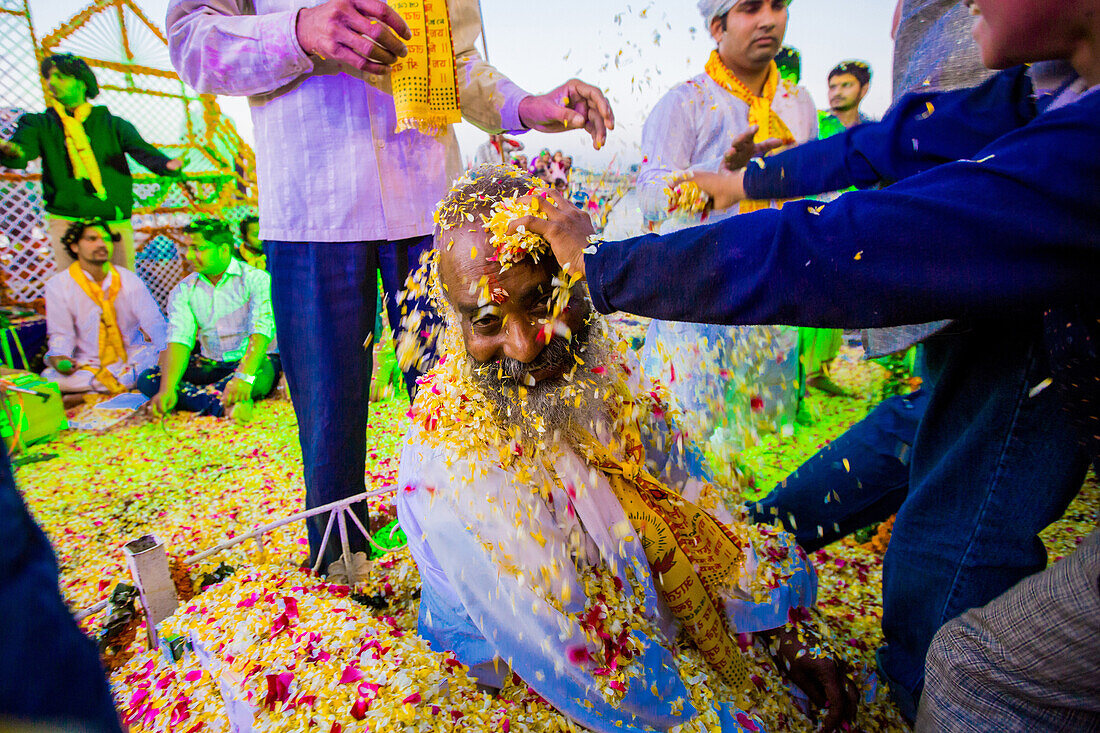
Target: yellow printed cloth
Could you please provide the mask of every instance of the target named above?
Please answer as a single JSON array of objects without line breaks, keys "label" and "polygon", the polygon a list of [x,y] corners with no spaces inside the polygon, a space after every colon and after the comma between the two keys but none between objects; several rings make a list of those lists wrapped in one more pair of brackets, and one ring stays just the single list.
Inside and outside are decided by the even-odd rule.
[{"label": "yellow printed cloth", "polygon": [[124,388],[108,369],[110,365],[127,360],[127,355],[122,334],[118,324],[114,305],[121,287],[121,278],[116,271],[113,275],[106,295],[99,285],[90,280],[78,263],[74,262],[67,270],[80,289],[101,309],[98,343],[99,349],[99,365],[81,367],[93,372],[96,378],[112,393],[123,392]]},{"label": "yellow printed cloth", "polygon": [[408,55],[391,67],[391,81],[397,121],[396,131],[415,130],[427,135],[441,136],[451,124],[458,123],[461,119],[450,18],[445,0],[393,0],[391,6],[408,24],[412,37],[407,43]]},{"label": "yellow printed cloth", "polygon": [[66,147],[75,178],[89,181],[94,189],[96,196],[102,200],[106,200],[107,193],[102,180],[101,173],[83,124],[93,109],[91,103],[85,103],[75,108],[71,116],[60,103],[55,102],[51,105],[60,118],[64,131]]},{"label": "yellow printed cloth", "polygon": [[[728,70],[716,50],[711,53],[705,67],[706,73],[719,85],[734,96],[747,104],[749,108],[748,120],[750,125],[758,125],[758,130],[753,141],[759,143],[772,138],[777,138],[787,145],[795,143],[794,135],[772,107],[781,79],[777,66],[774,61],[770,63],[768,74],[761,96],[757,96]],[[740,203],[738,211],[742,213],[763,209],[770,208],[770,201],[745,200]]]},{"label": "yellow printed cloth", "polygon": [[731,685],[741,687],[747,682],[747,668],[733,635],[737,631],[731,628],[723,609],[722,590],[737,587],[744,554],[736,539],[723,524],[701,509],[672,491],[643,468],[644,450],[639,441],[630,441],[636,461],[619,461],[603,446],[593,446],[597,464],[607,477],[611,487],[638,535],[653,574],[655,583],[671,610],[709,664]]}]

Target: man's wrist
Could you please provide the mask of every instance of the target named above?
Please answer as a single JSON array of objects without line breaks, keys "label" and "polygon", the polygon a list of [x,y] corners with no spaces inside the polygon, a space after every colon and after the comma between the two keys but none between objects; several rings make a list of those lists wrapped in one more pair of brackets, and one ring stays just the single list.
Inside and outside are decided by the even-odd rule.
[{"label": "man's wrist", "polygon": [[523,130],[527,130],[532,129],[531,125],[525,120],[524,109],[534,97],[534,95],[529,94],[519,98],[515,108],[515,119]]},{"label": "man's wrist", "polygon": [[736,193],[740,201],[749,197],[745,189],[745,178],[746,168],[743,168],[735,174]]},{"label": "man's wrist", "polygon": [[239,370],[234,372],[233,378],[238,379],[250,386],[254,384],[256,376]]},{"label": "man's wrist", "polygon": [[294,15],[292,23],[292,37],[298,48],[307,57],[310,53],[303,38],[303,30],[302,26],[303,14],[308,15],[311,10],[310,8],[300,8]]}]

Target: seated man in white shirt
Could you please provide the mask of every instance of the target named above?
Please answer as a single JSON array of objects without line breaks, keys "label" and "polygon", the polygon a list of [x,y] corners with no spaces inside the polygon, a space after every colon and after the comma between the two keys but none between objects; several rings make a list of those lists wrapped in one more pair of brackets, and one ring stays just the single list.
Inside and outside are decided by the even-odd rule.
[{"label": "seated man in white shirt", "polygon": [[[197,220],[185,230],[192,235],[182,254],[194,272],[176,286],[169,298],[167,346],[161,356],[159,365],[140,375],[137,387],[150,398],[154,412],[162,415],[176,408],[218,417],[229,414],[240,423],[252,418],[253,400],[269,396],[276,384],[280,370],[270,298],[270,275],[233,257],[233,237],[225,223],[215,220]],[[200,345],[200,353],[192,355],[196,340]]]},{"label": "seated man in white shirt", "polygon": [[147,287],[132,271],[111,264],[112,250],[121,237],[101,222],[73,221],[61,237],[62,245],[75,262],[54,276],[45,285],[46,314],[49,345],[43,377],[59,384],[62,393],[116,393],[132,389],[139,374],[155,363],[157,354],[165,344],[165,320]]}]

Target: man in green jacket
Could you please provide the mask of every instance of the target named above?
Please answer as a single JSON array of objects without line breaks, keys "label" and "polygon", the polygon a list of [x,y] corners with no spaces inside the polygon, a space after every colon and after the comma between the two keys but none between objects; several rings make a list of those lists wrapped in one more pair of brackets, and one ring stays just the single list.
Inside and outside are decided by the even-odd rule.
[{"label": "man in green jacket", "polygon": [[77,219],[100,219],[108,222],[112,230],[121,235],[121,240],[112,257],[113,264],[134,270],[133,234],[130,218],[133,206],[132,179],[126,157],[127,153],[148,170],[163,176],[179,175],[183,166],[182,158],[171,159],[145,141],[129,121],[112,115],[104,106],[93,106],[87,101],[97,96],[99,89],[94,73],[81,58],[71,54],[60,54],[44,58],[40,69],[52,97],[46,112],[23,114],[11,139],[0,143],[0,165],[10,168],[25,168],[32,159],[42,158],[42,181],[49,235],[58,267],[66,267],[70,261],[60,240],[69,223]]}]

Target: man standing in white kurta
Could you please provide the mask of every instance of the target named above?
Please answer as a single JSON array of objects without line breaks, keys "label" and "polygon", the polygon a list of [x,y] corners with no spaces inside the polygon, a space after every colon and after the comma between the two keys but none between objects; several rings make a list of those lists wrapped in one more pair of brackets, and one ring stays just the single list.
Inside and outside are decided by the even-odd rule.
[{"label": "man standing in white kurta", "polygon": [[[699,8],[717,45],[701,74],[672,88],[656,105],[645,124],[642,140],[643,163],[638,179],[641,209],[647,225],[667,232],[782,203],[773,201],[749,202],[719,213],[695,212],[682,207],[672,212],[667,190],[673,177],[686,171],[719,171],[733,141],[755,127],[755,142],[777,139],[785,146],[817,138],[817,117],[814,103],[806,89],[783,80],[774,61],[786,34],[789,0],[700,0]],[[736,327],[654,322],[649,329],[644,359],[651,374],[663,374],[683,412],[695,418],[694,430],[720,454],[742,449],[756,431],[791,428],[799,400],[797,330],[777,327]]]}]

